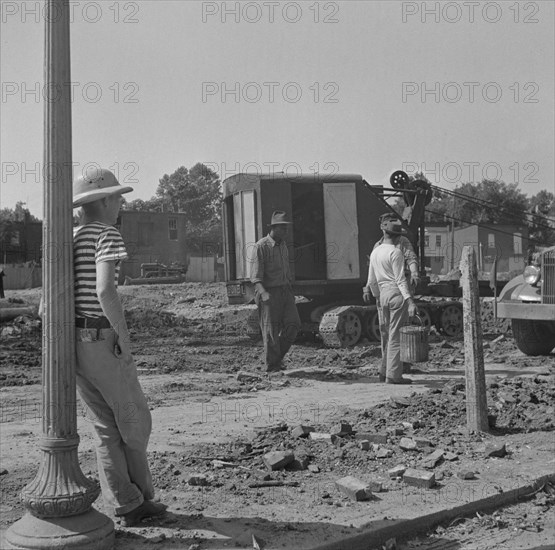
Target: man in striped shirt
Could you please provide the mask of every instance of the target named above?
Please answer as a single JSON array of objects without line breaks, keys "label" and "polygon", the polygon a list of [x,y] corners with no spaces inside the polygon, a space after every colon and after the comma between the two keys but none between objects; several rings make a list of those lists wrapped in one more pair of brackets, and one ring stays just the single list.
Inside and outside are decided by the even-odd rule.
[{"label": "man in striped shirt", "polygon": [[138,380],[136,368],[129,347],[130,340],[121,302],[117,293],[117,285],[120,262],[128,257],[120,232],[114,227],[122,202],[122,194],[132,191],[132,187],[122,187],[110,171],[102,169],[89,176],[76,178],[73,187],[73,207],[83,207],[83,224],[74,230],[74,267],[76,330],[76,378],[79,394],[87,406],[98,438],[97,455],[100,482],[105,502],[124,526],[132,526],[144,518],[156,516],[165,512],[166,506],[154,501],[154,490],[146,453],[151,427],[151,416],[147,401]]}]

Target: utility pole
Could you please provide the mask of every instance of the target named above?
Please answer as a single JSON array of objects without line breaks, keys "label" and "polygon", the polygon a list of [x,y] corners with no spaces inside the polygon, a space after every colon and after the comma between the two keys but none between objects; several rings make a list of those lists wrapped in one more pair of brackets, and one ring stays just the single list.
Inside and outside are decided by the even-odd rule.
[{"label": "utility pole", "polygon": [[69,0],[46,0],[44,7],[45,29],[45,90],[57,90],[56,98],[44,98],[44,148],[43,299],[44,305],[42,339],[42,435],[39,446],[42,453],[36,477],[22,490],[21,497],[28,512],[6,532],[6,540],[11,547],[22,549],[107,550],[114,546],[114,526],[112,520],[91,507],[100,492],[98,484],[86,477],[80,469],[77,452],[79,441],[77,430],[74,325],[72,219],[72,173],[70,75],[70,12]]}]

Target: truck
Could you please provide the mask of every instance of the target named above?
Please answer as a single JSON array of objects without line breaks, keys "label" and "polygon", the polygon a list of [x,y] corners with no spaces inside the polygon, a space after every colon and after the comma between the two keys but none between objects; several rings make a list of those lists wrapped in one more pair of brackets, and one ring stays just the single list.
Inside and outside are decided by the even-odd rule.
[{"label": "truck", "polygon": [[[379,341],[379,323],[376,304],[364,305],[362,298],[362,287],[366,284],[369,258],[374,244],[382,237],[378,216],[388,212],[395,212],[386,199],[395,196],[403,196],[406,206],[401,221],[413,246],[422,259],[424,255],[424,209],[433,196],[430,184],[421,180],[411,181],[404,171],[395,171],[390,178],[391,188],[370,184],[359,174],[236,174],[224,180],[222,208],[225,274],[228,302],[233,305],[254,303],[254,289],[249,279],[250,252],[254,244],[268,232],[268,224],[274,210],[283,210],[291,216],[293,224],[288,237],[294,294],[300,298],[297,304],[304,332],[318,333],[327,347],[352,347],[363,338]],[[458,281],[432,284],[420,260],[421,282],[415,292],[419,314],[425,326],[434,326],[448,337],[463,333],[462,306],[458,298],[461,294]],[[248,322],[252,337],[258,336],[258,320],[254,310]]]},{"label": "truck", "polygon": [[517,346],[524,354],[531,356],[548,355],[555,349],[555,245],[535,252],[530,256],[529,261],[522,274],[515,277],[504,286],[497,301],[497,317],[506,319],[510,319],[514,339]]}]

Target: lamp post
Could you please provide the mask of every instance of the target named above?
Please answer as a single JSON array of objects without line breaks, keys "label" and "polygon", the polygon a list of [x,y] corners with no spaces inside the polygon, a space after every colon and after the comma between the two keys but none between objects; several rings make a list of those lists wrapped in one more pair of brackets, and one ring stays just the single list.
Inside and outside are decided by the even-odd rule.
[{"label": "lamp post", "polygon": [[114,526],[112,520],[92,508],[92,504],[99,494],[98,484],[83,475],[79,465],[77,452],[79,440],[77,432],[74,329],[72,218],[72,164],[71,131],[69,0],[45,0],[45,67],[44,152],[43,299],[42,366],[43,370],[41,460],[36,477],[22,490],[21,497],[28,512],[6,532],[6,540],[13,548],[102,550],[112,548],[114,543]]}]

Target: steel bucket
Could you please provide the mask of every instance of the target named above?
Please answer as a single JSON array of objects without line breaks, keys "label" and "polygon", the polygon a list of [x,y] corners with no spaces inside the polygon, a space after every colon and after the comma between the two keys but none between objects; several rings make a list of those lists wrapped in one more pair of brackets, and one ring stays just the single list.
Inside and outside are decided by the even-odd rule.
[{"label": "steel bucket", "polygon": [[429,355],[429,328],[424,327],[422,319],[418,316],[414,317],[420,321],[420,326],[412,325],[407,325],[400,328],[400,357],[402,362],[415,363],[428,361]]}]

